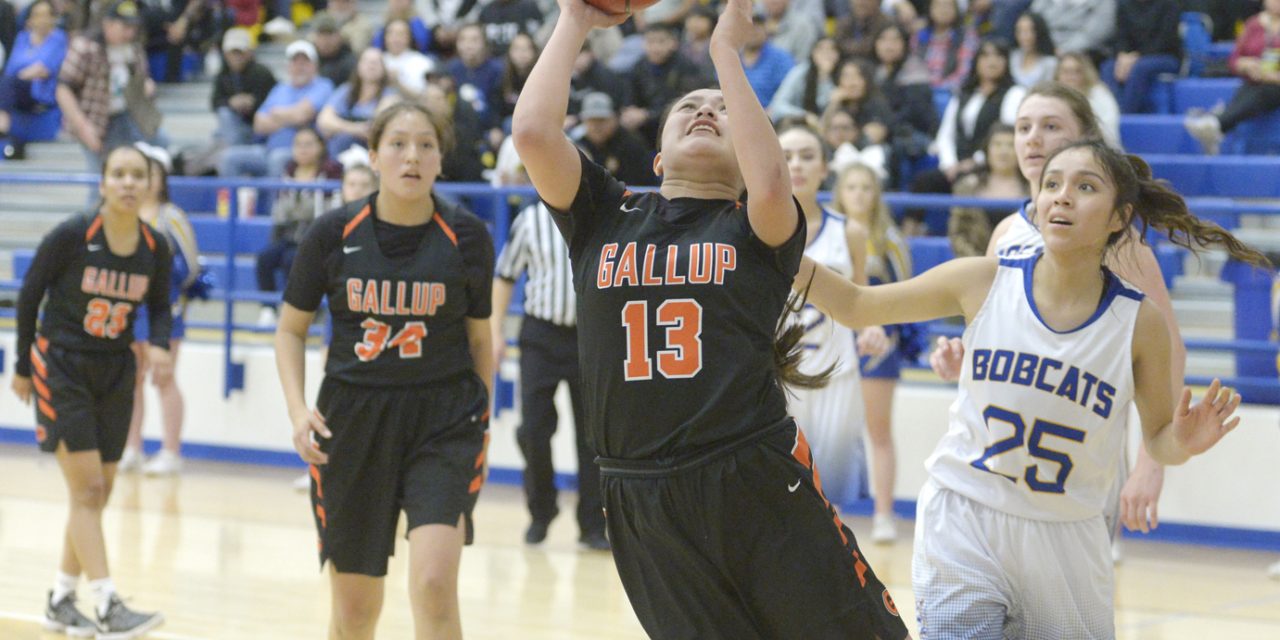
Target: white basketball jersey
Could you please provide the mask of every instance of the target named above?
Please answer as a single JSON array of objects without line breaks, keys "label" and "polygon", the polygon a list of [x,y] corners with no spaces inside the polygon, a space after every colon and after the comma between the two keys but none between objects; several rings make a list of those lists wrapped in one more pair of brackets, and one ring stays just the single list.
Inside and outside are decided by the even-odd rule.
[{"label": "white basketball jersey", "polygon": [[[802,373],[815,374],[836,363],[833,375],[843,375],[858,372],[858,357],[853,330],[838,324],[811,304],[806,304],[797,316],[807,329],[802,342],[805,352],[799,368]],[[845,217],[825,210],[820,228],[805,250],[804,255],[847,278],[852,278],[854,272],[845,234]]]},{"label": "white basketball jersey", "polygon": [[1078,520],[1101,515],[1120,466],[1128,411],[1134,394],[1131,343],[1142,295],[1108,271],[1103,298],[1094,314],[1074,331],[1058,332],[1043,324],[1031,295],[1033,269],[1041,254],[1019,259],[1002,259],[986,301],[962,336],[965,350],[959,393],[951,408],[949,429],[925,465],[937,484],[993,508],[1025,518],[1056,521]]},{"label": "white basketball jersey", "polygon": [[1029,256],[1040,250],[1044,245],[1043,238],[1039,231],[1030,221],[1030,215],[1033,215],[1032,203],[1029,199],[1020,208],[1012,224],[1005,234],[997,241],[996,255],[1002,258],[1020,258]]}]

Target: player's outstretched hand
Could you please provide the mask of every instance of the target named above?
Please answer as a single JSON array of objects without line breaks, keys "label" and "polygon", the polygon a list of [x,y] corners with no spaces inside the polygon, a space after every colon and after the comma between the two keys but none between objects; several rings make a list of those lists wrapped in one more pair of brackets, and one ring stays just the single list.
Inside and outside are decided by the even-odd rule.
[{"label": "player's outstretched hand", "polygon": [[935,348],[929,359],[932,370],[944,380],[951,382],[957,381],[960,377],[965,350],[962,341],[958,338],[939,337],[936,342]]},{"label": "player's outstretched hand", "polygon": [[302,460],[310,464],[327,464],[328,456],[321,451],[315,437],[329,438],[332,434],[328,429],[325,421],[318,411],[312,410],[294,418],[293,431],[293,443]]},{"label": "player's outstretched hand", "polygon": [[752,22],[753,10],[753,4],[751,0],[726,0],[723,12],[718,20],[713,32],[710,43],[713,48],[720,46],[727,47],[736,52],[741,50],[745,45],[754,26]]},{"label": "player's outstretched hand", "polygon": [[172,357],[169,351],[151,344],[148,348],[147,359],[154,385],[158,387],[164,386],[172,380],[174,367]]},{"label": "player's outstretched hand", "polygon": [[1158,527],[1158,503],[1162,488],[1164,476],[1164,468],[1157,464],[1144,465],[1140,463],[1123,486],[1120,498],[1120,519],[1124,526],[1131,531],[1140,531],[1147,534]]},{"label": "player's outstretched hand", "polygon": [[1224,388],[1219,379],[1215,378],[1209,387],[1204,397],[1193,408],[1190,404],[1192,394],[1189,388],[1184,387],[1181,398],[1175,410],[1172,425],[1174,441],[1189,455],[1198,455],[1208,450],[1239,424],[1240,417],[1231,417],[1241,401],[1241,397],[1229,388]]},{"label": "player's outstretched hand", "polygon": [[892,345],[883,328],[879,326],[871,326],[858,331],[857,338],[857,346],[858,354],[862,356],[878,357],[888,352]]},{"label": "player's outstretched hand", "polygon": [[32,377],[26,376],[14,375],[11,385],[12,390],[21,402],[26,405],[30,405],[33,388]]},{"label": "player's outstretched hand", "polygon": [[560,10],[560,20],[570,20],[588,28],[606,28],[618,25],[626,21],[631,15],[627,13],[609,14],[581,0],[557,0]]}]

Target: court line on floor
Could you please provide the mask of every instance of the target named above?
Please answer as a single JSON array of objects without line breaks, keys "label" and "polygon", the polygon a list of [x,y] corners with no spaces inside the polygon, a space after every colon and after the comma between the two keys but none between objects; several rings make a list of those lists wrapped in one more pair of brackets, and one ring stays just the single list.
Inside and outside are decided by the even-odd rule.
[{"label": "court line on floor", "polygon": [[[23,613],[0,611],[0,619],[7,619],[33,623],[40,627],[44,621],[44,617],[39,615],[34,615]],[[162,631],[151,631],[144,636],[155,640],[206,640],[203,638],[170,633]]]}]

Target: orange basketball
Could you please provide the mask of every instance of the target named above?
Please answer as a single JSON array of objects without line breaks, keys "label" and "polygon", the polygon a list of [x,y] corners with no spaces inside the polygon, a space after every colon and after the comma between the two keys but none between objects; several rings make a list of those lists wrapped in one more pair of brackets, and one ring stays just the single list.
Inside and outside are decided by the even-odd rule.
[{"label": "orange basketball", "polygon": [[608,14],[614,15],[619,14],[630,14],[634,12],[642,10],[656,3],[659,0],[586,0],[587,3],[595,7]]}]

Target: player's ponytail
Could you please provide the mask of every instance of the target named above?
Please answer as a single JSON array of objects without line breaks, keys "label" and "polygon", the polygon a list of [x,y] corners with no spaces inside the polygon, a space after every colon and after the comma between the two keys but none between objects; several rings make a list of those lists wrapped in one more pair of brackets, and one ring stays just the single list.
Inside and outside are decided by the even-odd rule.
[{"label": "player's ponytail", "polygon": [[801,341],[806,331],[803,323],[792,322],[792,315],[804,308],[808,287],[803,291],[793,291],[787,300],[786,307],[777,324],[773,351],[774,369],[778,380],[787,387],[805,389],[817,389],[826,386],[835,368],[835,363],[815,374],[807,374],[800,371],[799,367],[804,354],[804,349]]},{"label": "player's ponytail", "polygon": [[1167,235],[1170,241],[1197,254],[1206,249],[1220,247],[1226,250],[1233,259],[1264,268],[1270,267],[1270,263],[1262,253],[1242,242],[1217,224],[1201,220],[1191,213],[1184,198],[1170,187],[1166,181],[1154,179],[1149,165],[1137,155],[1127,154],[1111,148],[1099,140],[1075,142],[1058,149],[1046,162],[1046,168],[1053,157],[1070,149],[1081,148],[1089,150],[1116,186],[1115,210],[1125,218],[1125,229],[1114,233],[1108,239],[1107,248],[1115,246],[1127,237],[1132,236],[1145,243],[1146,233],[1152,227]]}]

